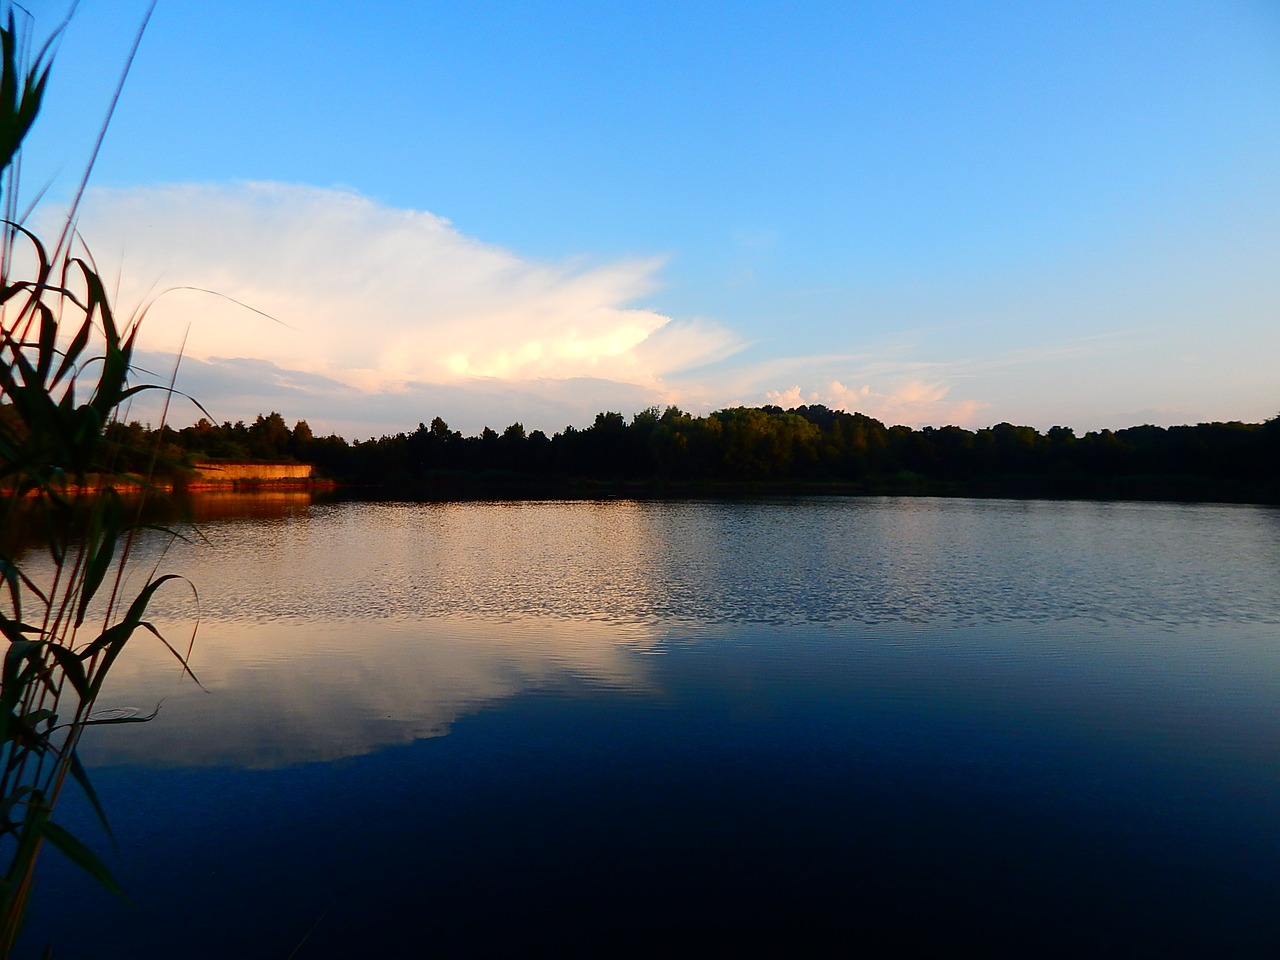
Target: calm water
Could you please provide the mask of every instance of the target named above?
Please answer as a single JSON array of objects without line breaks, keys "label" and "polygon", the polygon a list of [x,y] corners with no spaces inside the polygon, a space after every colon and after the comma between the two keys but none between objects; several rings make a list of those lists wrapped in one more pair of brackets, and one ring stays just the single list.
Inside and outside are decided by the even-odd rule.
[{"label": "calm water", "polygon": [[[163,564],[197,586],[169,591],[157,613],[168,636],[183,643],[199,615],[192,665],[204,688],[183,679],[158,645],[136,644],[100,705],[122,715],[164,705],[153,723],[92,730],[84,751],[119,844],[109,858],[132,899],[123,905],[47,854],[25,945],[32,956],[50,939],[64,958],[506,955],[547,945],[555,954],[696,953],[765,943],[792,951],[952,952],[960,945],[1023,955],[1277,956],[1280,938],[1280,511],[1251,507],[885,499],[707,503],[311,504],[303,497],[203,502],[203,539],[172,547]],[[70,791],[62,815],[100,849],[112,849]]]}]

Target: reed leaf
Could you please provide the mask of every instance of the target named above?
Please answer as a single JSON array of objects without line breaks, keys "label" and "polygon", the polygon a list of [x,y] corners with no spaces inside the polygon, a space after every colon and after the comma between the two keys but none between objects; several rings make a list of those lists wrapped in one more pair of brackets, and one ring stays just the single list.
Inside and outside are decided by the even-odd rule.
[{"label": "reed leaf", "polygon": [[[0,669],[0,957],[7,957],[15,942],[32,887],[37,856],[45,840],[111,890],[120,891],[109,870],[91,849],[52,818],[65,780],[78,784],[110,838],[107,815],[78,753],[81,735],[88,725],[146,721],[156,716],[94,719],[93,709],[114,663],[139,629],[157,637],[193,679],[187,660],[145,616],[157,590],[178,577],[152,570],[132,600],[121,595],[133,540],[147,526],[127,507],[117,488],[124,478],[115,470],[121,449],[105,435],[126,402],[145,390],[173,388],[133,380],[139,317],[121,323],[91,256],[73,254],[75,201],[58,242],[47,244],[14,216],[15,157],[42,104],[52,59],[46,42],[29,66],[24,60],[26,48],[10,7],[6,25],[0,25],[0,165],[9,193],[0,227],[0,596],[0,636],[6,645]],[[38,543],[52,563],[39,574],[26,563],[24,551]],[[13,252],[19,243],[28,254],[22,276],[14,276]],[[85,642],[86,622],[103,610],[101,627]],[[143,476],[143,490],[155,489],[150,477]]]},{"label": "reed leaf", "polygon": [[89,677],[85,669],[81,658],[68,648],[58,643],[50,642],[48,646],[48,653],[56,662],[58,667],[73,690],[82,701],[88,698],[91,691]]},{"label": "reed leaf", "polygon": [[107,867],[91,850],[66,829],[49,819],[42,819],[39,824],[38,829],[42,836],[63,853],[73,862],[106,888],[123,898],[124,894]]},{"label": "reed leaf", "polygon": [[94,545],[85,566],[75,622],[76,628],[82,625],[88,608],[112,565],[123,524],[119,496],[114,490],[108,488],[100,493],[93,515],[90,542]]},{"label": "reed leaf", "polygon": [[103,807],[77,753],[72,753],[70,760],[69,771],[72,777],[77,783],[89,801],[102,828],[114,844],[115,838]]},{"label": "reed leaf", "polygon": [[18,59],[18,34],[12,10],[9,10],[7,29],[0,32],[0,55],[3,59],[3,77],[0,81],[0,168],[8,167],[30,129],[41,107],[51,64],[45,63],[25,72],[21,69]]}]

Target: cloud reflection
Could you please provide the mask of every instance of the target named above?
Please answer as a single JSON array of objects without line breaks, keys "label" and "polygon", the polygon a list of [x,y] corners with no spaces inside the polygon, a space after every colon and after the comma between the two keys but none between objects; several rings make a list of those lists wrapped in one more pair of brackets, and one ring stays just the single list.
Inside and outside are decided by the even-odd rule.
[{"label": "cloud reflection", "polygon": [[446,735],[457,719],[479,712],[485,705],[533,690],[580,683],[634,691],[650,690],[644,651],[653,640],[644,630],[608,624],[520,618],[505,622],[434,618],[430,621],[216,622],[200,629],[191,664],[205,690],[183,677],[172,657],[156,644],[136,643],[114,668],[101,711],[146,713],[163,702],[155,722],[97,728],[86,738],[84,749],[88,763],[273,768],[302,763],[332,761],[419,739]]}]

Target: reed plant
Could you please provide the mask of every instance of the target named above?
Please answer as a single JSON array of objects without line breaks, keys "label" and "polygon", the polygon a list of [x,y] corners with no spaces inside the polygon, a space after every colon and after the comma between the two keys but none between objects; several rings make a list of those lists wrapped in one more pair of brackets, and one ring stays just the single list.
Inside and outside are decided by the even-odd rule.
[{"label": "reed plant", "polygon": [[157,561],[144,565],[139,579],[130,558],[143,525],[140,500],[121,491],[149,485],[146,475],[125,477],[114,467],[120,456],[105,430],[141,390],[167,388],[136,383],[133,359],[141,315],[122,321],[114,310],[93,259],[77,245],[74,227],[78,194],[57,240],[48,244],[27,226],[16,205],[20,147],[40,111],[52,60],[51,45],[32,51],[29,26],[18,27],[11,8],[0,32],[0,179],[5,215],[0,226],[0,626],[5,646],[0,678],[0,957],[8,956],[17,937],[31,892],[37,856],[47,842],[109,887],[116,887],[101,858],[53,818],[58,797],[69,778],[81,788],[109,834],[105,814],[79,756],[80,739],[89,725],[127,720],[94,718],[94,708],[111,668],[134,637],[145,633],[167,646],[187,673],[190,644],[178,651],[147,618],[147,608],[157,591],[176,577],[159,572]]}]

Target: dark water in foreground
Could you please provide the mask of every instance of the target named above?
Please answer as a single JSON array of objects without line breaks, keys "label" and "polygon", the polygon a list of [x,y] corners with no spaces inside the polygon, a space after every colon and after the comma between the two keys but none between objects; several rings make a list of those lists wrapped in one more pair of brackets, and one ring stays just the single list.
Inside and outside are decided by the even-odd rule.
[{"label": "dark water in foreground", "polygon": [[[207,542],[175,549],[164,564],[199,585],[201,622],[193,664],[208,692],[180,679],[159,650],[136,648],[101,706],[129,711],[165,704],[154,723],[95,730],[84,751],[120,846],[109,858],[132,899],[123,905],[48,854],[24,946],[32,956],[52,939],[56,957],[291,957],[559,954],[700,953],[767,946],[782,952],[952,953],[962,946],[1011,955],[1277,956],[1280,936],[1280,511],[1247,507],[905,500],[805,500],[762,503],[593,503],[311,506],[299,498],[205,525]],[[98,849],[110,849],[71,791],[62,811]],[[170,634],[192,613],[188,595],[174,590],[165,612]]]}]

